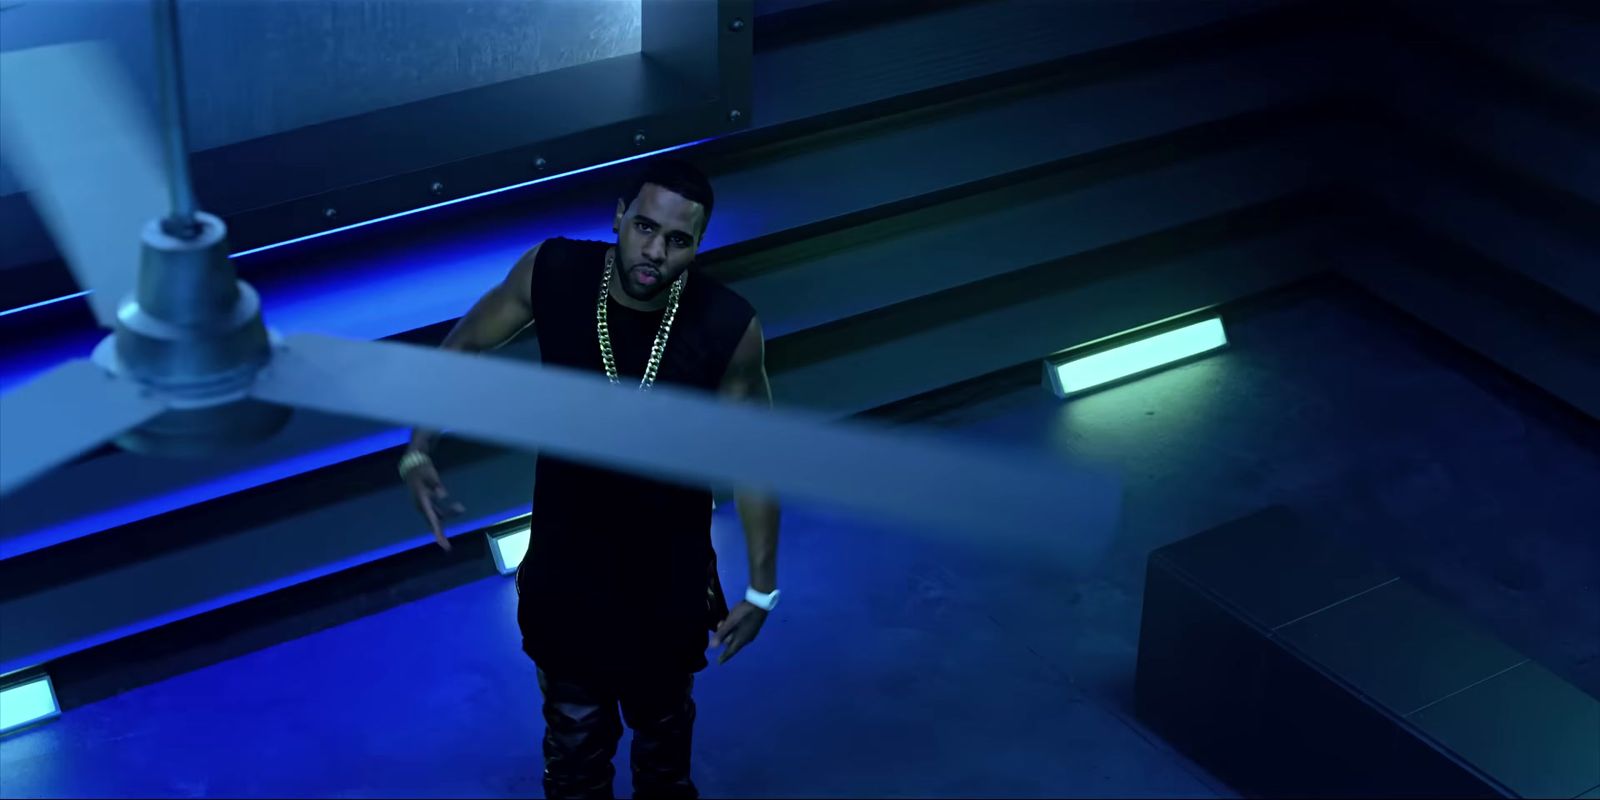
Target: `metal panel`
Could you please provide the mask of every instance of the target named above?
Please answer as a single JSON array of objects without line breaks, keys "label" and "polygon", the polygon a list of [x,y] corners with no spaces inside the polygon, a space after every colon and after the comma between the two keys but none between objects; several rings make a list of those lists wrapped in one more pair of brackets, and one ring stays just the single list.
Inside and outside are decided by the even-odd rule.
[{"label": "metal panel", "polygon": [[[1327,185],[1331,176],[1314,155],[1339,138],[1339,128],[1324,129],[1318,117],[1280,131],[1246,124],[1226,125],[1198,136],[1175,136],[1135,152],[1049,172],[1027,182],[975,194],[937,206],[767,250],[717,266],[730,276],[733,287],[760,310],[766,336],[778,347],[788,337],[947,291],[978,291],[980,282]],[[1017,232],[997,238],[994,231]]]},{"label": "metal panel", "polygon": [[[304,0],[278,3],[259,0],[180,0],[191,146],[205,150],[434,97],[641,51],[641,0],[594,3],[565,0],[457,0],[447,3],[395,0]],[[23,3],[6,12],[0,50],[12,50],[81,37],[106,37],[155,109],[155,55],[148,3],[113,0],[62,2]],[[0,195],[20,190],[8,174],[0,168]]]},{"label": "metal panel", "polygon": [[1552,295],[1446,241],[1409,235],[1386,241],[1353,241],[1335,251],[1342,272],[1368,291],[1592,418],[1600,420],[1600,321],[1568,304],[1558,303]]},{"label": "metal panel", "polygon": [[771,245],[747,240],[767,232],[800,238],[853,221],[850,214],[885,215],[906,210],[899,205],[988,180],[995,186],[1027,175],[1026,171],[1233,117],[1312,100],[1322,95],[1337,77],[1324,66],[1340,48],[1337,38],[1307,37],[1263,44],[1240,42],[1176,64],[1139,65],[1097,76],[1091,83],[1068,76],[995,95],[961,101],[742,152],[726,160],[725,171],[715,176],[719,192],[753,199],[719,207],[717,218],[750,230],[742,247]]},{"label": "metal panel", "polygon": [[[1361,49],[1373,74],[1371,99],[1397,124],[1457,143],[1471,150],[1485,167],[1497,166],[1580,198],[1600,210],[1600,123],[1600,104],[1596,105],[1592,120],[1568,113],[1571,108],[1543,103],[1513,83],[1485,74],[1481,64],[1449,57],[1445,52],[1419,50],[1419,45],[1386,36],[1365,38]],[[1458,79],[1465,73],[1485,76],[1469,84]]]},{"label": "metal panel", "polygon": [[[1538,213],[1515,202],[1515,195],[1475,174],[1441,164],[1423,139],[1400,141],[1379,131],[1368,141],[1362,166],[1367,189],[1377,203],[1431,231],[1443,234],[1600,316],[1600,272],[1594,268],[1600,253],[1600,236],[1550,212]],[[1592,214],[1566,215],[1592,219]]]},{"label": "metal panel", "polygon": [[[736,130],[748,123],[749,25],[734,31],[728,21],[749,18],[750,0],[718,0],[712,4],[640,0],[638,5],[547,0],[548,8],[521,0],[473,0],[467,3],[341,2],[297,12],[301,3],[218,4],[183,20],[191,35],[190,84],[198,84],[192,104],[209,146],[194,153],[196,190],[203,203],[230,222],[236,249],[262,245]],[[150,63],[147,40],[140,49],[141,20],[121,18],[144,4],[114,4],[120,27],[91,12],[92,25],[33,31],[32,40],[125,29],[130,67]],[[25,231],[9,234],[0,269],[37,257],[42,239]],[[33,227],[21,197],[0,201],[0,229]],[[284,26],[276,47],[240,48],[244,35],[275,21]],[[235,79],[241,49],[273,75]],[[525,30],[527,42],[499,61],[499,41]],[[6,12],[19,17],[56,6],[40,2]],[[429,43],[415,48],[387,46],[413,35]],[[576,38],[555,42],[539,40],[540,29]],[[461,29],[461,37],[439,37],[438,28]],[[298,69],[284,69],[286,56]]]},{"label": "metal panel", "polygon": [[[931,2],[914,13],[882,14],[878,23],[773,49],[759,31],[754,75],[757,107],[753,128],[757,130],[827,117],[855,107],[887,101],[926,103],[925,92],[950,93],[965,84],[1019,70],[1038,68],[1064,76],[1073,69],[1068,59],[1100,56],[1137,42],[1141,57],[1176,59],[1189,55],[1169,49],[1149,49],[1154,39],[1201,41],[1226,33],[1224,22],[1238,22],[1241,29],[1256,17],[1281,36],[1303,31],[1292,26],[1295,18],[1284,14],[1262,15],[1262,11],[1297,5],[1269,0],[1222,0],[1200,3],[1132,4],[1118,0],[1043,2],[1037,0],[1002,0],[978,3]],[[862,8],[873,3],[839,3],[854,13],[872,13]]]},{"label": "metal panel", "polygon": [[850,414],[899,401],[1155,321],[1244,298],[1307,278],[1333,266],[1320,252],[1349,234],[1350,225],[1337,218],[1270,232],[1237,243],[1215,244],[1219,229],[1243,236],[1253,223],[1247,216],[1212,221],[1208,235],[1163,237],[1111,251],[1039,266],[984,285],[982,291],[954,292],[909,304],[849,325],[776,344],[772,349],[774,397],[827,413]]},{"label": "metal panel", "polygon": [[1452,0],[1408,0],[1404,3],[1385,4],[1385,13],[1403,18],[1421,29],[1444,34],[1498,60],[1504,67],[1590,102],[1600,101],[1600,52],[1593,44],[1600,39],[1600,19],[1591,0],[1547,0],[1537,3],[1510,2],[1482,3],[1463,3]]}]

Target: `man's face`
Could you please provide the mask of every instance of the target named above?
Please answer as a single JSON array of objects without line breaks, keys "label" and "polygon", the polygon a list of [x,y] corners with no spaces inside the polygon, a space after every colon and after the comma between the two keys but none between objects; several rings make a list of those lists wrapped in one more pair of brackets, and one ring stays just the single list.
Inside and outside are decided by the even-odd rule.
[{"label": "man's face", "polygon": [[646,183],[630,206],[619,200],[613,228],[617,234],[618,268],[623,289],[632,298],[643,301],[651,300],[668,287],[689,267],[695,256],[703,229],[704,207],[658,185]]}]

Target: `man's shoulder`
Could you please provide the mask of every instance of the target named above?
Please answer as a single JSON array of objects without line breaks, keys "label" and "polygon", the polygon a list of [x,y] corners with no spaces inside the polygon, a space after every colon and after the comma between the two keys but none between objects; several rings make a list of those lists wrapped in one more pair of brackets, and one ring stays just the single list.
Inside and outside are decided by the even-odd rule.
[{"label": "man's shoulder", "polygon": [[747,327],[750,320],[757,315],[754,306],[733,288],[713,277],[698,274],[693,277],[693,281],[701,290],[704,306],[709,314],[719,317],[727,317],[731,322]]},{"label": "man's shoulder", "polygon": [[540,245],[541,254],[548,252],[560,256],[567,256],[591,253],[602,253],[611,245],[602,241],[556,236],[544,240]]}]

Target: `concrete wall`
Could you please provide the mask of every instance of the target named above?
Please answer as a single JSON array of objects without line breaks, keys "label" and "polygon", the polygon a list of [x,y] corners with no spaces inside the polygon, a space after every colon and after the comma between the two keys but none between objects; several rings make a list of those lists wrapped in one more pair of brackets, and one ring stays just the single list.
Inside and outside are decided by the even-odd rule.
[{"label": "concrete wall", "polygon": [[1415,0],[1382,8],[1354,43],[1363,75],[1363,127],[1341,157],[1367,192],[1374,213],[1393,223],[1386,238],[1361,243],[1342,255],[1348,276],[1489,359],[1592,416],[1600,418],[1600,161],[1600,18],[1581,4],[1470,4]]},{"label": "concrete wall", "polygon": [[[454,0],[445,3],[408,0],[183,0],[179,3],[192,150],[203,150],[334,119],[606,58],[640,51],[640,3],[636,0]],[[109,44],[146,95],[152,115],[157,112],[155,56],[150,3],[119,0],[33,0],[6,10],[0,29],[0,50],[7,51],[82,39],[100,39]],[[19,191],[13,177],[0,166],[0,196]]]}]

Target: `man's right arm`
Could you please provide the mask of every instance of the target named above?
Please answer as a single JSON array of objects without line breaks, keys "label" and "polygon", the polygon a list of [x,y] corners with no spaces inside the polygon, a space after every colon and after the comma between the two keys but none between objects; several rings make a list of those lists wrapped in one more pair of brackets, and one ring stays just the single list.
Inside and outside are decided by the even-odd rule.
[{"label": "man's right arm", "polygon": [[[542,244],[535,246],[518,259],[504,280],[485,293],[457,323],[441,343],[441,349],[470,353],[486,352],[502,346],[533,322],[532,289],[533,267]],[[412,431],[410,448],[424,454],[429,453],[438,435],[437,431],[419,428]]]}]

